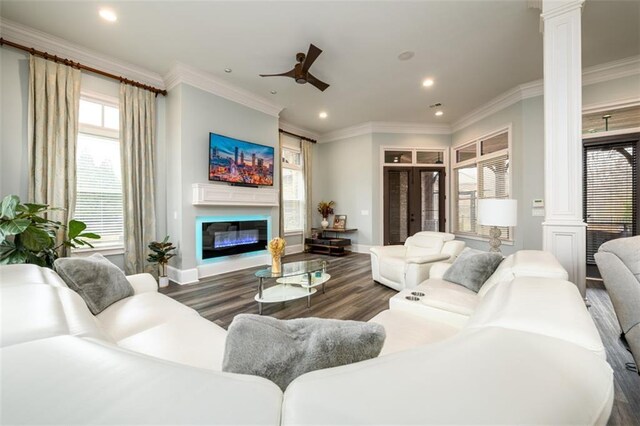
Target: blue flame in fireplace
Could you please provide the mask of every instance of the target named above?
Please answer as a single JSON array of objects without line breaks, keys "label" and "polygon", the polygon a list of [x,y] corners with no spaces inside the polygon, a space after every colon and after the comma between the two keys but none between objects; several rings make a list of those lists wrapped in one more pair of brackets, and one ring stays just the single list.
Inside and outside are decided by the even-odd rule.
[{"label": "blue flame in fireplace", "polygon": [[259,230],[242,230],[240,231],[224,231],[215,233],[214,244],[215,249],[245,245],[256,244],[259,240]]}]

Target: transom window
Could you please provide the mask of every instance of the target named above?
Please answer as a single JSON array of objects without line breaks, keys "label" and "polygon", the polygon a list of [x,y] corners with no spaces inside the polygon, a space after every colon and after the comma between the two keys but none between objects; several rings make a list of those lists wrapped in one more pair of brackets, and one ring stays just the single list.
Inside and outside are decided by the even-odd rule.
[{"label": "transom window", "polygon": [[[510,129],[506,128],[454,148],[454,162],[453,166],[454,172],[453,192],[454,206],[454,232],[457,234],[482,237],[488,237],[490,228],[477,223],[477,200],[484,198],[496,198],[505,199],[510,198],[511,178],[510,156],[509,152],[510,142]],[[513,240],[512,229],[508,227],[501,228],[503,240]]]},{"label": "transom window", "polygon": [[74,218],[87,223],[87,231],[99,234],[102,238],[93,245],[97,248],[118,248],[123,247],[124,232],[123,219],[123,202],[119,132],[119,112],[116,101],[107,102],[86,97],[82,97],[80,101],[78,138],[76,152],[76,161],[77,191]]}]

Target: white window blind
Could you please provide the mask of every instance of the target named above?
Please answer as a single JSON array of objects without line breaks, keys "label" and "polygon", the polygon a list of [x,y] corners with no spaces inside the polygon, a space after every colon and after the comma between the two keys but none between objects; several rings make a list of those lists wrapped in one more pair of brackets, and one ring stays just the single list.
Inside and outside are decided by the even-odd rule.
[{"label": "white window blind", "polygon": [[99,248],[110,247],[123,247],[123,202],[120,151],[120,143],[117,128],[117,108],[109,104],[103,104],[97,101],[83,99],[80,104],[79,129],[76,156],[77,191],[74,217],[86,223],[88,232],[95,232],[102,237],[93,245]]},{"label": "white window blind", "polygon": [[[484,237],[488,237],[490,228],[477,224],[477,200],[484,198],[509,198],[511,177],[508,145],[509,137],[508,130],[494,134],[487,138],[481,138],[470,144],[466,144],[454,151],[454,215],[455,232],[462,234]],[[502,234],[501,239],[512,240],[512,228],[501,228]]]}]

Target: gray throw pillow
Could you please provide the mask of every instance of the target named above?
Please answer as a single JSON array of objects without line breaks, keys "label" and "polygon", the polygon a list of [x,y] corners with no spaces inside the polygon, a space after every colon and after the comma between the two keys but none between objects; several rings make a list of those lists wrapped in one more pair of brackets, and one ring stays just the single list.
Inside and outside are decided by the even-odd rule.
[{"label": "gray throw pillow", "polygon": [[96,315],[112,304],[122,299],[134,295],[134,290],[122,271],[101,254],[94,254],[88,257],[60,258],[54,262],[54,268],[70,289],[76,291],[84,300],[91,312]]},{"label": "gray throw pillow", "polygon": [[386,336],[384,328],[380,324],[362,322],[312,318],[282,320],[250,314],[242,314],[235,317],[228,330],[222,370],[228,372],[260,376],[271,380],[284,391],[291,381],[300,375],[315,370],[344,365],[377,357],[381,350]]},{"label": "gray throw pillow", "polygon": [[444,280],[461,285],[477,293],[485,282],[494,272],[502,261],[503,257],[500,253],[490,252],[486,252],[469,248],[465,248],[452,265],[448,268],[443,276]]}]

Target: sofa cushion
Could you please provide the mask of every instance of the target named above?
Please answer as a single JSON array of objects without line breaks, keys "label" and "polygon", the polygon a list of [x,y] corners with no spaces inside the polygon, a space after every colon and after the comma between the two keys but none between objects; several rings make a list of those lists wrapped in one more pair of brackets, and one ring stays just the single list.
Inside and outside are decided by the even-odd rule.
[{"label": "sofa cushion", "polygon": [[120,300],[133,295],[134,291],[132,287],[121,270],[99,253],[85,258],[59,258],[54,263],[55,270],[70,288],[78,293],[84,300],[92,313],[96,315],[112,304]]},{"label": "sofa cushion", "polygon": [[407,250],[406,256],[411,257],[416,257],[440,253],[446,241],[453,240],[455,236],[453,234],[434,232],[419,232],[408,238],[405,243]]},{"label": "sofa cushion", "polygon": [[405,271],[406,263],[404,257],[394,256],[383,256],[378,259],[379,265],[379,270],[380,276],[392,281],[399,283],[404,283]]},{"label": "sofa cushion", "polygon": [[513,261],[513,255],[509,255],[500,263],[492,275],[487,279],[478,292],[478,296],[482,297],[492,288],[498,283],[507,281],[511,281],[514,277],[512,269]]},{"label": "sofa cushion", "polygon": [[147,292],[123,299],[110,306],[97,316],[104,329],[118,342],[130,336],[163,324],[178,316],[200,316],[196,311],[162,294],[153,292]]},{"label": "sofa cushion", "polygon": [[604,347],[594,323],[589,314],[575,284],[564,280],[534,277],[517,277],[513,281],[500,283],[481,300],[467,323],[467,328],[500,327],[548,336],[574,343],[595,353],[602,358],[606,358]]},{"label": "sofa cushion", "polygon": [[494,272],[503,259],[500,253],[485,252],[469,248],[465,248],[453,263],[451,267],[447,269],[443,276],[444,280],[461,285],[477,293],[485,282]]},{"label": "sofa cushion", "polygon": [[600,246],[599,251],[612,253],[618,257],[632,273],[635,276],[636,280],[640,282],[640,236],[634,236],[636,237],[622,238],[608,241]]},{"label": "sofa cushion", "polygon": [[460,329],[451,325],[425,318],[421,316],[399,310],[384,310],[372,318],[369,322],[383,325],[386,336],[380,356],[403,351],[420,346],[441,341],[458,333]]},{"label": "sofa cushion", "polygon": [[229,327],[224,356],[223,371],[242,374],[249,374],[264,377],[274,382],[283,390],[298,376],[310,371],[348,364],[379,356],[385,337],[384,328],[378,324],[313,318],[282,320],[250,314],[237,315]]},{"label": "sofa cushion", "polygon": [[513,254],[513,259],[512,270],[515,277],[538,277],[553,278],[563,280],[567,280],[569,276],[567,272],[552,253],[539,250],[521,250]]}]

